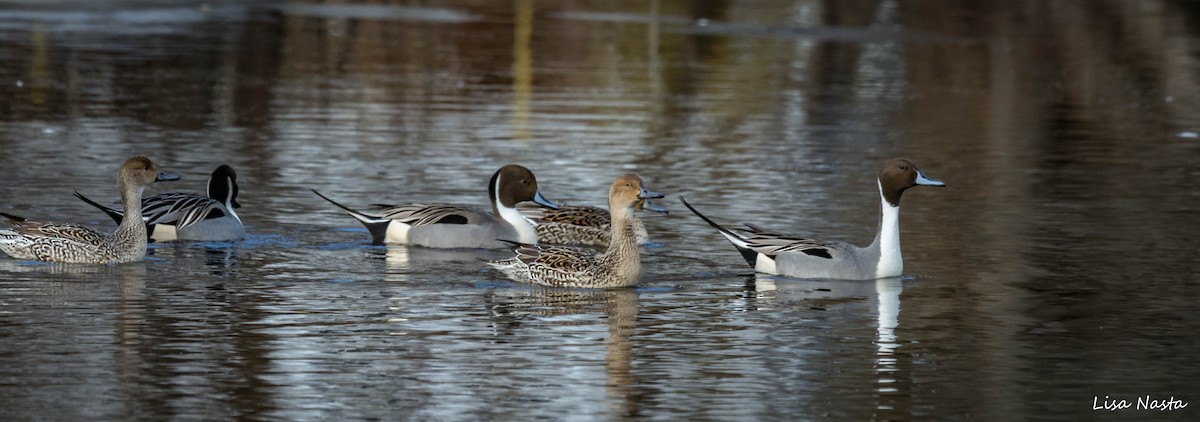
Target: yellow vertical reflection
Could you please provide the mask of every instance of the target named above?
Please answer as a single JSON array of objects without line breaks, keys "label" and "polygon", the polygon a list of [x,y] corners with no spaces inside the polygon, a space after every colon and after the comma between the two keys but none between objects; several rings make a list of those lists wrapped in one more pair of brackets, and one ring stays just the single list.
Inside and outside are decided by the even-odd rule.
[{"label": "yellow vertical reflection", "polygon": [[530,119],[530,105],[532,86],[532,61],[531,42],[534,4],[534,0],[516,0],[516,22],[513,51],[514,56],[513,71],[514,112],[512,125],[514,139],[521,139],[526,140],[531,138]]},{"label": "yellow vertical reflection", "polygon": [[654,118],[649,119],[648,134],[654,137],[666,136],[664,121],[667,121],[664,102],[665,92],[660,53],[660,12],[661,6],[659,0],[651,0],[650,5],[650,23],[647,27],[647,56],[648,60],[647,69],[647,80],[650,86],[651,97],[648,101],[650,112]]},{"label": "yellow vertical reflection", "polygon": [[46,91],[49,85],[48,74],[48,57],[49,51],[46,31],[44,27],[40,22],[33,26],[31,33],[31,47],[32,51],[29,74],[30,100],[32,104],[39,105],[44,105],[46,102]]},{"label": "yellow vertical reflection", "polygon": [[659,29],[660,12],[661,6],[659,0],[652,0],[650,3],[650,22],[647,29],[648,33],[648,56],[652,70],[656,70],[659,66]]}]

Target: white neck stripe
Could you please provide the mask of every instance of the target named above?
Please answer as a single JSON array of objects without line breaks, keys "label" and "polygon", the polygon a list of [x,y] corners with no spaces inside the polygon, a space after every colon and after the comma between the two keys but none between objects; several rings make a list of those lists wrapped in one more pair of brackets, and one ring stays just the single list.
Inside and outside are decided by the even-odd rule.
[{"label": "white neck stripe", "polygon": [[498,175],[492,188],[494,195],[494,205],[500,217],[511,225],[515,230],[518,236],[517,242],[531,244],[536,244],[538,239],[533,223],[519,212],[516,208],[505,206],[501,200],[500,191],[501,181],[502,175]]},{"label": "white neck stripe", "polygon": [[900,276],[903,270],[903,264],[900,246],[900,238],[898,218],[899,206],[890,205],[883,195],[882,187],[880,183],[881,217],[879,231],[879,259],[876,272],[876,278]]}]

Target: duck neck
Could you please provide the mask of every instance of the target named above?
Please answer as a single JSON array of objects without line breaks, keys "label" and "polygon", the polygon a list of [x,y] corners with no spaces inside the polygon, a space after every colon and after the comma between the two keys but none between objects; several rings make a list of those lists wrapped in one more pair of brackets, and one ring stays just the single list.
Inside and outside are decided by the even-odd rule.
[{"label": "duck neck", "polygon": [[127,248],[132,252],[137,252],[138,248],[144,254],[147,237],[146,228],[142,215],[141,198],[144,186],[135,186],[122,179],[117,183],[121,194],[124,216],[121,223],[113,234],[118,247],[123,250]]},{"label": "duck neck", "polygon": [[899,276],[903,270],[903,264],[900,245],[899,216],[899,204],[891,205],[882,194],[882,188],[880,184],[880,193],[881,213],[879,229],[871,248],[878,252],[878,262],[876,268],[876,277],[881,278]]},{"label": "duck neck", "polygon": [[513,228],[517,235],[516,241],[528,244],[538,244],[538,238],[532,221],[525,217],[517,210],[515,206],[509,207],[502,203],[499,188],[499,177],[493,179],[493,184],[491,188],[491,193],[492,205],[494,214],[498,216],[506,222]]},{"label": "duck neck", "polygon": [[235,207],[231,201],[225,203],[225,207],[229,215],[235,220],[239,222],[242,221],[236,212]]},{"label": "duck neck", "polygon": [[502,205],[496,205],[497,214],[510,225],[513,227],[517,235],[517,241],[522,243],[531,244],[537,244],[538,238],[533,223],[528,219],[521,215],[517,208],[506,207]]},{"label": "duck neck", "polygon": [[640,269],[639,251],[634,230],[633,208],[629,207],[615,207],[610,203],[611,224],[610,231],[610,240],[608,248],[604,254],[613,264],[618,273],[623,274],[626,280],[637,280]]},{"label": "duck neck", "polygon": [[211,177],[208,183],[207,192],[209,198],[219,201],[223,204],[227,213],[234,219],[240,222],[241,221],[235,210],[234,202],[235,198],[233,184],[234,182],[226,176]]}]

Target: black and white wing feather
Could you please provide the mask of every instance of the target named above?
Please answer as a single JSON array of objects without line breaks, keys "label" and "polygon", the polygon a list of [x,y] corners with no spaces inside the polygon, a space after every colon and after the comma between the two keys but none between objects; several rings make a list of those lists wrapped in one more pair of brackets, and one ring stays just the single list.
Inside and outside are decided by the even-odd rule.
[{"label": "black and white wing feather", "polygon": [[176,230],[182,229],[208,219],[220,218],[226,216],[225,206],[220,202],[204,195],[173,192],[148,197],[143,201],[142,206],[143,218],[147,224],[163,224],[176,226]]}]

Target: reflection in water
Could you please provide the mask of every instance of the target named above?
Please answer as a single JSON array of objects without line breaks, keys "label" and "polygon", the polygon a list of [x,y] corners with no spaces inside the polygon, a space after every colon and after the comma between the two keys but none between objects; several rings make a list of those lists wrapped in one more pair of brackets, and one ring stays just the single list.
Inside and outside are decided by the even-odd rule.
[{"label": "reflection in water", "polygon": [[602,292],[605,315],[608,326],[608,335],[605,339],[605,365],[607,377],[607,396],[614,415],[633,416],[639,415],[638,404],[633,386],[638,382],[632,370],[634,343],[631,337],[636,333],[637,315],[637,293],[631,289],[618,290]]},{"label": "reflection in water", "polygon": [[[874,282],[877,293],[878,317],[878,350],[877,371],[883,374],[896,371],[895,365],[894,350],[899,347],[895,333],[895,329],[899,324],[901,280],[898,276],[894,278],[880,279]],[[892,383],[896,380],[881,378],[880,384]],[[881,386],[881,392],[895,392],[886,390],[888,386]]]},{"label": "reflection in water", "polygon": [[[533,287],[526,293],[518,295],[511,294],[494,296],[493,308],[504,310],[493,317],[509,320],[515,317],[521,320],[527,316],[549,317],[567,325],[597,325],[607,327],[607,334],[603,337],[604,369],[604,396],[613,415],[635,416],[639,414],[636,386],[638,380],[632,369],[633,365],[635,342],[633,338],[637,331],[638,295],[634,289],[604,290],[586,290]],[[582,318],[570,318],[576,315]]]},{"label": "reflection in water", "polygon": [[907,379],[911,375],[899,361],[910,357],[899,350],[904,341],[897,334],[896,330],[900,323],[900,298],[903,287],[903,279],[899,277],[870,281],[804,280],[761,274],[755,274],[748,288],[754,296],[754,311],[767,312],[782,308],[800,306],[812,309],[828,309],[853,305],[851,309],[870,312],[873,319],[859,318],[862,323],[871,323],[874,334],[872,339],[875,346],[871,359],[862,361],[862,365],[868,365],[874,373],[873,387],[877,416],[907,414],[911,407],[908,397],[912,394],[911,386]]},{"label": "reflection in water", "polygon": [[513,47],[513,103],[512,138],[519,140],[528,140],[533,136],[530,125],[533,72],[531,43],[533,28],[534,0],[516,0],[514,3],[516,16]]},{"label": "reflection in water", "polygon": [[[148,281],[146,264],[141,262],[117,265],[92,265],[35,263],[0,259],[0,293],[0,335],[3,339],[5,362],[2,377],[11,379],[19,373],[22,380],[20,390],[53,386],[92,392],[113,390],[115,378],[140,376],[139,355],[133,348],[144,340],[148,308],[144,306]],[[113,414],[120,405],[110,400],[79,406],[47,396],[12,390],[0,415],[9,415],[15,402],[41,409],[56,417]],[[63,356],[78,356],[83,366],[68,365],[74,370],[64,371]],[[25,321],[37,321],[27,330],[15,330]]]},{"label": "reflection in water", "polygon": [[237,256],[238,248],[233,244],[217,247],[206,247],[203,249],[206,257],[205,264],[211,268],[213,275],[224,276],[237,269]]},{"label": "reflection in water", "polygon": [[303,16],[333,19],[352,19],[448,23],[464,23],[474,21],[479,18],[463,12],[447,8],[419,7],[400,5],[390,5],[335,3],[337,4],[284,4],[275,7],[281,12],[291,16]]},{"label": "reflection in water", "polygon": [[[902,279],[898,277],[875,280],[874,284],[876,289],[878,337],[876,341],[878,348],[875,361],[875,370],[877,374],[876,390],[879,394],[879,401],[876,406],[881,411],[898,411],[896,402],[901,400],[909,394],[909,385],[900,383],[899,377],[908,376],[897,366],[897,361],[900,357],[896,350],[900,345],[895,330],[899,324],[900,306],[900,296],[902,289]],[[902,410],[907,410],[908,406],[904,406]]]},{"label": "reflection in water", "polygon": [[374,245],[370,247],[369,252],[373,257],[382,257],[386,263],[387,281],[402,281],[411,280],[415,277],[422,278],[430,271],[437,271],[452,268],[472,269],[476,272],[482,272],[486,270],[482,265],[484,261],[507,257],[507,250],[425,248],[424,246],[390,245]]},{"label": "reflection in water", "polygon": [[401,281],[395,277],[399,275],[410,271],[410,260],[409,255],[410,247],[403,245],[387,245],[384,256],[388,271],[389,281]]},{"label": "reflection in water", "polygon": [[18,81],[18,84],[29,86],[29,103],[36,107],[44,107],[47,100],[47,92],[52,82],[49,73],[49,51],[48,34],[43,25],[36,23],[30,32],[30,43],[32,48],[31,61],[29,68],[28,82]]},{"label": "reflection in water", "polygon": [[10,274],[10,281],[31,280],[20,289],[8,288],[7,292],[12,293],[19,292],[23,294],[46,295],[79,294],[99,290],[114,289],[121,292],[136,292],[145,285],[146,267],[141,263],[133,263],[117,265],[86,265],[0,259],[0,271]]}]

